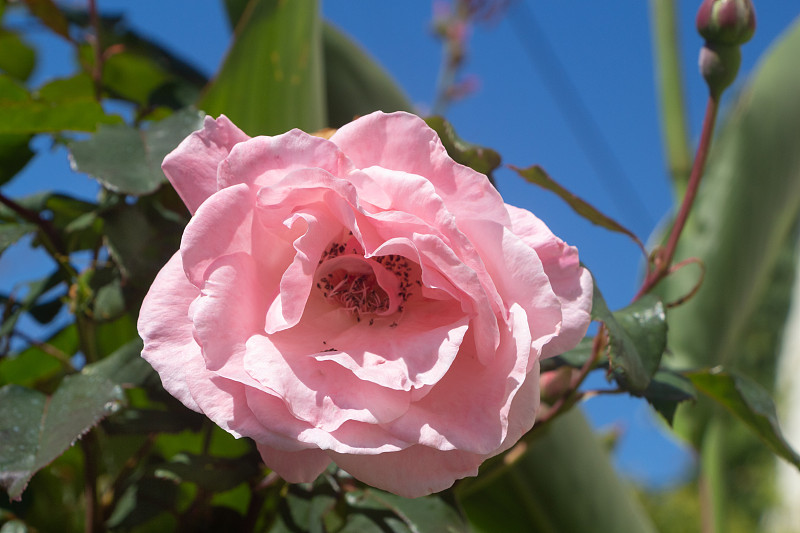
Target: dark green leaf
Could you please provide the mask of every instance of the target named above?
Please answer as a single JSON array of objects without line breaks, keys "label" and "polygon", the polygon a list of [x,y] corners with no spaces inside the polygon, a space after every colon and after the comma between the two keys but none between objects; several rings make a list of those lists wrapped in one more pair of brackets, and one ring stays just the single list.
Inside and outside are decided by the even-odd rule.
[{"label": "dark green leaf", "polygon": [[86,75],[82,74],[75,77],[51,82],[32,95],[7,76],[0,75],[0,113],[4,117],[0,124],[0,134],[12,134],[16,135],[68,131],[94,131],[98,124],[113,124],[123,121],[119,116],[107,115],[100,104],[95,100],[91,81]]},{"label": "dark green leaf", "polygon": [[489,473],[483,468],[478,478],[464,480],[455,490],[466,514],[475,533],[585,532],[653,533],[654,529],[646,514],[625,484],[617,476],[606,452],[579,410],[574,409],[557,418],[540,433],[536,433],[505,456],[499,470]]},{"label": "dark green leaf", "polygon": [[16,355],[3,358],[0,362],[0,384],[8,384],[12,383],[27,386],[38,386],[51,380],[62,374],[65,364],[38,347],[31,347]]},{"label": "dark green leaf", "polygon": [[564,188],[554,180],[538,164],[525,169],[510,166],[527,181],[555,193],[571,207],[578,214],[594,224],[615,232],[623,233],[631,238],[640,248],[644,249],[643,245],[635,234],[614,220],[600,212],[593,206]]},{"label": "dark green leaf", "polygon": [[213,116],[224,114],[250,135],[283,133],[293,127],[313,132],[326,126],[325,90],[322,56],[321,24],[317,0],[295,0],[291,2],[275,0],[251,0],[239,20],[234,33],[234,42],[217,76],[206,89],[197,106]]},{"label": "dark green leaf", "polygon": [[[358,491],[348,494],[348,503],[352,506],[351,515],[362,511],[370,517],[369,511],[385,511],[378,515],[372,515],[373,520],[380,524],[384,521],[388,527],[394,522],[393,530],[406,531],[417,533],[434,533],[445,532],[450,533],[467,532],[469,529],[464,518],[453,501],[446,501],[445,497],[453,498],[451,494],[445,493],[419,498],[409,499],[375,489],[366,488],[362,491]],[[387,520],[391,516],[391,521]]]},{"label": "dark green leaf", "polygon": [[22,314],[31,310],[35,305],[41,296],[55,287],[60,283],[61,278],[58,272],[50,276],[27,284],[27,292],[18,302],[12,299],[10,302],[11,307],[4,310],[4,318],[2,324],[0,324],[0,337],[8,335],[13,331],[19,318]]},{"label": "dark green leaf", "polygon": [[36,54],[33,48],[28,45],[15,33],[6,30],[0,29],[0,48],[3,52],[0,56],[0,71],[1,71],[18,80],[23,81],[27,80],[35,67],[36,59]]},{"label": "dark green leaf", "polygon": [[47,324],[55,318],[64,305],[63,297],[59,296],[37,304],[30,308],[29,312],[31,317],[41,324]]},{"label": "dark green leaf", "polygon": [[139,196],[152,193],[166,180],[160,166],[164,157],[178,145],[185,137],[202,126],[203,114],[193,110],[184,110],[156,123],[151,124],[147,130],[141,130],[125,125],[103,126],[88,140],[69,143],[73,168],[78,171],[87,173],[102,183],[106,188],[119,193]]},{"label": "dark green leaf", "polygon": [[322,33],[325,65],[326,92],[329,126],[337,128],[357,117],[379,110],[386,112],[399,111],[411,111],[412,107],[406,96],[383,68],[359,46],[342,32],[328,24],[324,24]]},{"label": "dark green leaf", "polygon": [[31,136],[23,134],[0,134],[0,185],[7,182],[26,166],[29,161],[33,158],[34,152],[30,150],[29,145]]},{"label": "dark green leaf", "polygon": [[204,420],[202,415],[189,411],[167,411],[151,409],[136,409],[128,408],[109,418],[104,424],[104,428],[108,434],[131,435],[129,434],[178,433],[188,430],[199,431]]},{"label": "dark green leaf", "polygon": [[435,116],[426,119],[426,123],[437,132],[448,153],[455,161],[481,173],[492,179],[492,172],[501,165],[500,155],[492,149],[480,147],[466,142],[457,136],[451,124],[441,117]]},{"label": "dark green leaf", "polygon": [[24,236],[32,232],[36,231],[36,227],[32,224],[25,223],[17,224],[10,223],[12,224],[0,224],[0,256],[9,247],[15,243]]},{"label": "dark green leaf", "polygon": [[164,512],[173,511],[177,506],[178,488],[177,484],[169,480],[144,477],[128,487],[119,498],[110,517],[106,523],[107,527],[111,529],[128,529],[146,523]]},{"label": "dark green leaf", "polygon": [[665,369],[661,369],[656,372],[643,395],[658,413],[666,420],[669,425],[673,423],[675,412],[679,403],[689,400],[696,400],[696,389],[688,379],[677,373]]},{"label": "dark green leaf", "polygon": [[125,399],[121,388],[101,376],[73,375],[66,377],[52,396],[48,397],[39,392],[15,385],[8,385],[0,389],[0,404],[3,414],[0,421],[0,483],[12,499],[19,499],[31,477],[63,452],[101,420],[118,409]]},{"label": "dark green leaf", "polygon": [[657,369],[666,345],[667,328],[664,307],[660,299],[652,294],[646,295],[627,307],[614,313],[610,312],[599,290],[595,283],[592,314],[594,318],[603,322],[609,337],[608,353],[611,368],[617,381],[621,387],[637,395],[642,394],[649,385],[651,377]]},{"label": "dark green leaf", "polygon": [[743,376],[716,367],[709,370],[690,372],[686,374],[696,388],[729,410],[761,438],[773,452],[800,468],[800,457],[785,440],[780,430],[777,415],[773,401],[768,392],[755,382]]},{"label": "dark green leaf", "polygon": [[152,368],[141,356],[143,345],[141,340],[137,337],[123,345],[115,351],[98,362],[87,365],[82,372],[87,375],[95,375],[103,377],[118,384],[129,386],[140,386],[153,372]]},{"label": "dark green leaf", "polygon": [[57,34],[69,40],[70,40],[68,23],[63,14],[52,0],[24,0],[32,14],[41,20],[43,24],[52,30]]},{"label": "dark green leaf", "polygon": [[235,29],[239,22],[250,0],[224,0],[227,16],[231,29]]},{"label": "dark green leaf", "polygon": [[153,475],[159,478],[170,479],[176,482],[188,482],[196,484],[200,487],[213,492],[220,492],[229,490],[257,476],[260,471],[259,462],[252,457],[246,457],[230,459],[181,453],[173,456],[169,462],[153,466]]},{"label": "dark green leaf", "polygon": [[[548,358],[541,361],[541,372],[553,370],[565,365],[574,368],[582,368],[585,363],[591,357],[594,339],[586,337],[573,349],[558,356]],[[602,365],[602,361],[598,362]]]}]

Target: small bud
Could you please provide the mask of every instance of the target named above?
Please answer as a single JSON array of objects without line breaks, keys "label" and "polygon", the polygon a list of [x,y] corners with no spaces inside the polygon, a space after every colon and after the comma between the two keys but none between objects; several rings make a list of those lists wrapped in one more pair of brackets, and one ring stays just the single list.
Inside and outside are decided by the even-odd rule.
[{"label": "small bud", "polygon": [[755,11],[751,0],[703,0],[697,14],[696,23],[698,31],[707,43],[722,45],[740,45],[745,43],[753,36],[756,25]]},{"label": "small bud", "polygon": [[716,45],[707,43],[701,50],[699,58],[699,69],[709,88],[711,94],[714,98],[718,98],[726,88],[732,84],[735,79],[738,72],[741,60],[741,55],[739,45]]},{"label": "small bud", "polygon": [[552,404],[569,391],[573,376],[573,374],[579,371],[566,366],[562,366],[555,370],[543,373],[540,377],[540,394],[542,401],[548,404]]}]

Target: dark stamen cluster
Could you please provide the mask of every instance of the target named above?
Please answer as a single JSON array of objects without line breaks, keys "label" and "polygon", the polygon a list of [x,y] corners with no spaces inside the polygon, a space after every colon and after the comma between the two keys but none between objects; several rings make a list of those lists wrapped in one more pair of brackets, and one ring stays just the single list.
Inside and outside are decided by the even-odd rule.
[{"label": "dark stamen cluster", "polygon": [[390,254],[390,255],[374,257],[373,259],[384,267],[393,271],[398,278],[400,284],[398,296],[402,301],[397,310],[403,312],[403,305],[411,295],[411,288],[413,283],[410,279],[410,275],[412,271],[412,267],[409,261],[406,257],[400,255]]}]

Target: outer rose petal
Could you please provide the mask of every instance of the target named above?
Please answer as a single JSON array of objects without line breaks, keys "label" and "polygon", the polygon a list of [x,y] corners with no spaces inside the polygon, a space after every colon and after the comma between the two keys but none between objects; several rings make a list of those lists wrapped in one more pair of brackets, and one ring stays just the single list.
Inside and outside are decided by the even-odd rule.
[{"label": "outer rose petal", "polygon": [[204,121],[203,129],[193,133],[188,137],[172,152],[166,156],[162,165],[162,169],[182,199],[192,215],[202,203],[217,190],[217,169],[219,164],[229,153],[236,144],[246,141],[250,138],[238,128],[224,115],[215,120],[207,116]]},{"label": "outer rose petal", "polygon": [[557,335],[543,348],[542,357],[548,357],[560,354],[575,347],[585,335],[589,325],[592,305],[593,283],[591,275],[588,270],[580,266],[577,249],[569,246],[553,234],[543,222],[528,211],[507,204],[512,221],[512,231],[536,251],[542,261],[545,272],[550,280],[553,290],[561,303],[562,323]]},{"label": "outer rose petal", "polygon": [[293,171],[312,168],[319,168],[335,176],[344,176],[353,169],[352,164],[336,145],[325,139],[309,135],[296,129],[280,135],[272,137],[257,137],[240,144],[230,151],[230,155],[220,164],[218,182],[219,190],[242,182],[257,189],[273,186]]},{"label": "outer rose petal", "polygon": [[309,449],[293,452],[288,452],[276,449],[257,442],[257,448],[265,464],[289,483],[310,483],[326,469],[331,460],[329,456],[323,451],[318,449]]},{"label": "outer rose petal", "polygon": [[372,455],[356,455],[328,452],[331,458],[343,469],[358,479],[368,484],[407,498],[416,498],[447,489],[458,479],[477,475],[479,466],[486,457],[458,450],[441,451],[421,445],[415,445],[401,451]]},{"label": "outer rose petal", "polygon": [[386,113],[374,112],[343,126],[330,138],[348,157],[358,167],[363,169],[374,166],[416,174],[429,179],[450,210],[459,218],[482,218],[507,224],[509,220],[500,195],[485,176],[453,161],[448,155],[437,135],[420,117],[404,112]]},{"label": "outer rose petal", "polygon": [[142,357],[149,362],[158,373],[166,390],[190,409],[201,412],[200,408],[191,396],[188,388],[186,371],[188,362],[195,359],[202,359],[201,351],[193,337],[193,326],[188,315],[190,303],[201,294],[198,289],[188,282],[182,266],[180,254],[176,253],[162,269],[157,276],[143,302],[137,326],[139,334],[144,342]]}]

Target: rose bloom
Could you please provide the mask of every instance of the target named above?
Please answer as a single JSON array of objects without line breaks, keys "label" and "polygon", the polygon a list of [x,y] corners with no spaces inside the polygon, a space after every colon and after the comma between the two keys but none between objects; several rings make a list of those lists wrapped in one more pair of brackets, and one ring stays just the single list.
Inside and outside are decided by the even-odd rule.
[{"label": "rose bloom", "polygon": [[359,480],[409,498],[449,488],[456,479],[476,475],[482,461],[509,448],[533,425],[539,403],[539,360],[572,349],[586,332],[591,304],[592,276],[580,265],[576,249],[565,244],[530,212],[505,204],[485,176],[451,160],[435,132],[414,114],[377,112],[353,121],[327,140],[296,130],[273,137],[248,137],[225,117],[206,118],[204,126],[164,159],[163,170],[193,215],[177,252],[157,276],[143,304],[137,327],[144,341],[143,357],[157,370],[167,391],[235,436],[253,438],[266,465],[289,482],[311,482],[332,462]]}]

